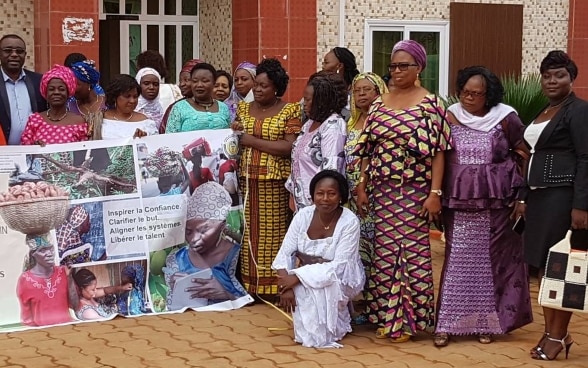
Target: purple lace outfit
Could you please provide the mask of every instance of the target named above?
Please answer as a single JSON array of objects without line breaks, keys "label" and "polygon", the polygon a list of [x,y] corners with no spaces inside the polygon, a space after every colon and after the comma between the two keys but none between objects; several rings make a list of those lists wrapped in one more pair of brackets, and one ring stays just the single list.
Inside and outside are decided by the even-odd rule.
[{"label": "purple lace outfit", "polygon": [[526,265],[523,259],[522,238],[512,230],[512,221],[509,217],[513,208],[507,206],[513,201],[517,189],[523,185],[523,180],[517,172],[515,162],[510,158],[509,149],[521,141],[524,127],[514,112],[507,116],[509,143],[502,129],[502,124],[498,124],[487,133],[460,125],[451,125],[455,149],[446,153],[446,164],[444,186],[443,214],[445,226],[446,248],[445,261],[441,281],[436,332],[454,335],[487,334],[504,334],[532,322],[532,314]]}]

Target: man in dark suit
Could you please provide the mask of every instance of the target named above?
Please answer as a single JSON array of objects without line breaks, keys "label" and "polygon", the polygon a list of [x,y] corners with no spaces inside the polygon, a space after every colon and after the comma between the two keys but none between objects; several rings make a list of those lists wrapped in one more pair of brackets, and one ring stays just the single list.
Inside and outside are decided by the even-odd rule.
[{"label": "man in dark suit", "polygon": [[0,38],[0,61],[1,67],[0,90],[0,121],[4,135],[9,145],[20,145],[20,139],[30,113],[47,110],[47,103],[40,94],[40,86],[41,74],[23,69],[26,53],[26,44],[21,37],[15,34],[9,34]]}]

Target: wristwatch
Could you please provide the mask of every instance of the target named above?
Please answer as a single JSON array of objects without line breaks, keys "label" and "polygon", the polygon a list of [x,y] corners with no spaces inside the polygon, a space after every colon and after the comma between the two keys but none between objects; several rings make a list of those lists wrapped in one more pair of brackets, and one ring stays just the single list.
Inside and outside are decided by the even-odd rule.
[{"label": "wristwatch", "polygon": [[443,193],[441,189],[435,189],[437,190],[432,189],[430,192],[435,194],[440,197],[441,195],[442,197],[442,193]]}]

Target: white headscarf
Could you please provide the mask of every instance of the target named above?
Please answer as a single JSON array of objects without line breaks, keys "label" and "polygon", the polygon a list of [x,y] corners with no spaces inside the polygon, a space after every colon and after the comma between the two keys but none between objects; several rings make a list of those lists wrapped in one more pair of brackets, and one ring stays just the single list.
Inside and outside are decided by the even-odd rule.
[{"label": "white headscarf", "polygon": [[[154,100],[148,100],[146,99],[140,94],[138,104],[135,111],[145,114],[147,117],[155,122],[158,128],[161,124],[164,114],[163,109],[159,101],[160,92]],[[146,67],[138,70],[136,77],[136,81],[141,85],[141,77],[148,75],[152,75],[156,76],[159,82],[161,88],[161,77],[159,73],[153,68]]]},{"label": "white headscarf", "polygon": [[488,132],[502,121],[509,114],[516,111],[514,108],[508,105],[501,103],[493,107],[482,117],[473,115],[465,110],[460,103],[455,103],[446,109],[453,114],[460,124],[472,129],[485,132]]}]

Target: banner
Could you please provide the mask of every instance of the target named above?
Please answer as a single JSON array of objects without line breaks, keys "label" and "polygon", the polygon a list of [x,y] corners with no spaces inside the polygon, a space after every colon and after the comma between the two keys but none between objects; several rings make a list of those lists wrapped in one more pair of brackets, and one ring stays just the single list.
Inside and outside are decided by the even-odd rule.
[{"label": "banner", "polygon": [[181,312],[188,308],[200,311],[236,309],[253,301],[235,276],[242,234],[242,208],[238,188],[236,155],[238,146],[230,130],[214,130],[152,136],[131,140],[96,141],[48,146],[7,146],[0,149],[0,299],[3,311],[0,317],[0,332],[4,332],[84,321],[111,319],[118,315],[129,316]]}]

